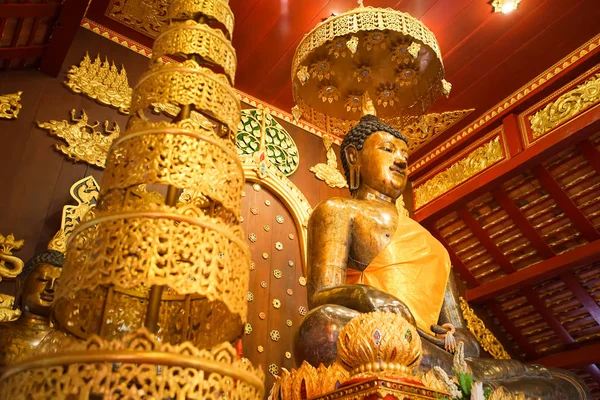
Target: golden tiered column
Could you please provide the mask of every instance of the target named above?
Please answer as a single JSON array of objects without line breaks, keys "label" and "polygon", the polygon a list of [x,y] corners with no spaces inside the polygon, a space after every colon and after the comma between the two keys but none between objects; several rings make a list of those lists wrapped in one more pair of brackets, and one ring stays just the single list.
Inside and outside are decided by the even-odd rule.
[{"label": "golden tiered column", "polygon": [[[155,41],[150,67],[134,88],[129,121],[125,133],[114,141],[108,156],[98,204],[70,236],[66,261],[54,305],[53,315],[58,331],[41,345],[39,353],[18,364],[8,366],[0,379],[0,399],[13,399],[25,394],[46,398],[210,398],[257,399],[263,396],[263,373],[238,357],[234,345],[241,335],[246,322],[249,254],[239,222],[244,178],[232,138],[240,117],[240,105],[233,88],[237,57],[230,41],[234,16],[225,0],[174,0],[168,12],[169,21]],[[178,115],[171,120],[151,113],[165,110]],[[178,62],[164,63],[164,57],[174,57]]]}]

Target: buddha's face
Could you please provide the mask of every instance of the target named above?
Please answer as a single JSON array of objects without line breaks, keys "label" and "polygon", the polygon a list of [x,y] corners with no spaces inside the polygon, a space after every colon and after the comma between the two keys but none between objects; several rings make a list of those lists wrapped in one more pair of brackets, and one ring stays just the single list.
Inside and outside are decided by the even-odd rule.
[{"label": "buddha's face", "polygon": [[54,298],[55,288],[61,273],[62,269],[49,264],[39,264],[34,267],[32,272],[28,275],[23,284],[23,290],[21,298],[22,309],[36,315],[47,317],[50,315],[50,308]]},{"label": "buddha's face", "polygon": [[354,151],[357,155],[352,155],[347,153],[349,162],[353,165],[355,161],[360,167],[360,185],[366,185],[382,194],[390,197],[395,200],[403,193],[407,180],[407,172],[408,148],[406,142],[393,136],[392,134],[383,131],[379,131],[370,135],[365,141],[361,150],[357,152],[355,148],[348,148],[350,152]]}]

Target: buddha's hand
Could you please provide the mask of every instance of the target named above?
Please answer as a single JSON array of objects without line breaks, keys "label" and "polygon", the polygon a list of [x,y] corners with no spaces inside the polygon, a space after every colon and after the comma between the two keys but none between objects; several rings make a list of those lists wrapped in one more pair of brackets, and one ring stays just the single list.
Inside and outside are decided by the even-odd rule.
[{"label": "buddha's hand", "polygon": [[415,320],[409,308],[400,300],[394,296],[380,290],[368,286],[364,286],[367,288],[365,294],[367,297],[371,307],[371,311],[387,312],[399,314],[404,317],[407,321],[413,325],[416,325]]},{"label": "buddha's hand", "polygon": [[476,339],[467,329],[461,328],[455,328],[450,324],[437,325],[436,324],[431,326],[431,331],[436,334],[435,338],[432,337],[430,341],[449,352],[453,353],[456,347],[457,343],[462,342],[464,345],[464,353],[466,357],[479,357],[480,351],[479,345]]}]

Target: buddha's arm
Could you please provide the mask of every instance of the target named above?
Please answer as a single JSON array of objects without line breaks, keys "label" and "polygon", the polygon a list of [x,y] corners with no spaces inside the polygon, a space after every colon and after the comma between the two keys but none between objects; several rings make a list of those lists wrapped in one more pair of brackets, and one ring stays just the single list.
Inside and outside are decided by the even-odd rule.
[{"label": "buddha's arm", "polygon": [[327,304],[335,304],[347,307],[360,312],[385,311],[400,313],[406,316],[410,320],[414,320],[408,308],[399,300],[393,296],[367,285],[353,285],[345,284],[347,265],[351,240],[352,217],[347,207],[343,204],[341,199],[331,199],[319,204],[312,214],[308,226],[308,283],[307,287],[309,308],[313,308]]},{"label": "buddha's arm", "polygon": [[466,324],[464,320],[460,306],[459,295],[455,280],[454,273],[450,272],[443,303],[439,319],[439,325],[449,323],[458,328],[466,328]]}]

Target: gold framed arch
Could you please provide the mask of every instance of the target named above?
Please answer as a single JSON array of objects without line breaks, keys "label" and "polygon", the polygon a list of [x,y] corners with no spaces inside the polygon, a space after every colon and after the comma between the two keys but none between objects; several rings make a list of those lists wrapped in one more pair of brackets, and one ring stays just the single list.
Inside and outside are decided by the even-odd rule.
[{"label": "gold framed arch", "polygon": [[307,256],[307,230],[308,220],[312,212],[312,207],[306,198],[293,182],[268,161],[263,160],[259,160],[251,156],[242,156],[241,158],[244,174],[247,181],[259,184],[272,192],[288,209],[293,218],[301,239],[300,246],[303,273],[306,275]]}]

